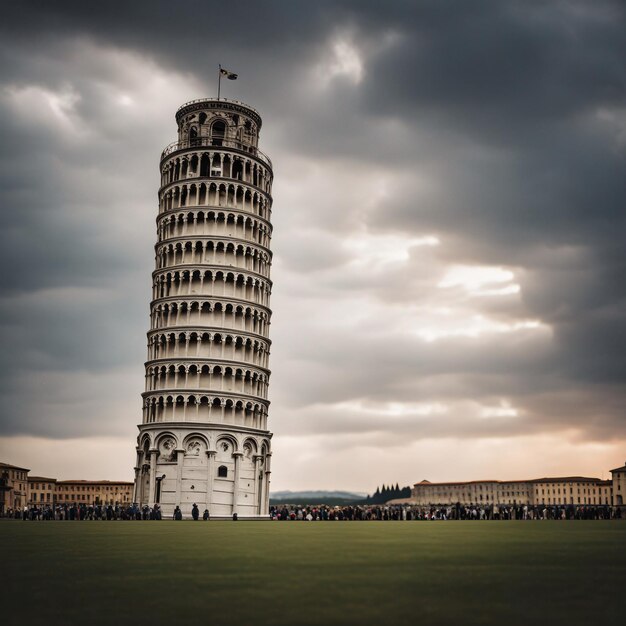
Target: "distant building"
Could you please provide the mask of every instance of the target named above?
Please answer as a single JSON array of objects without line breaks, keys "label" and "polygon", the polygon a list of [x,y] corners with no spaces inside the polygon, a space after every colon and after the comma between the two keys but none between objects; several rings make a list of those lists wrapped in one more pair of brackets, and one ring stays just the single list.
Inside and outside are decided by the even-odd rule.
[{"label": "distant building", "polygon": [[612,481],[594,478],[578,477],[567,477],[565,478],[545,478],[534,480],[531,487],[534,491],[532,498],[532,504],[553,504],[596,505],[612,505]]},{"label": "distant building", "polygon": [[51,505],[55,504],[56,487],[57,479],[38,476],[28,476],[28,506],[38,506],[46,504]]},{"label": "distant building", "polygon": [[561,477],[551,477],[514,481],[485,480],[481,481],[460,481],[435,483],[425,480],[415,484],[412,489],[411,502],[422,505],[472,504],[485,505],[507,505],[511,504],[546,505],[572,505],[576,506],[595,505],[623,506],[623,495],[626,490],[626,466],[612,470],[613,480],[602,480],[598,478],[577,476]]},{"label": "distant building", "polygon": [[622,467],[611,470],[612,477],[613,497],[614,505],[622,507],[626,505],[626,465],[622,466]]},{"label": "distant building", "polygon": [[80,480],[67,480],[65,481],[58,481],[56,485],[57,503],[62,504],[111,505],[127,505],[132,503],[133,488],[134,483],[130,481],[112,481],[102,480],[98,481]]},{"label": "distant building", "polygon": [[29,487],[28,506],[84,504],[88,506],[99,505],[127,505],[132,503],[133,482],[128,481],[88,480],[70,480],[60,481],[54,478],[36,477],[29,477],[28,483]]},{"label": "distant building", "polygon": [[29,469],[0,462],[0,516],[5,515],[9,509],[20,509],[25,506],[28,498],[28,477]]},{"label": "distant building", "polygon": [[86,480],[59,480],[55,478],[39,476],[29,476],[30,470],[5,463],[0,463],[0,516],[6,515],[10,509],[14,511],[22,509],[26,506],[31,507],[37,507],[61,505],[83,504],[88,506],[99,505],[127,505],[132,503],[133,487],[134,483],[130,481]]},{"label": "distant building", "polygon": [[502,481],[494,480],[458,482],[450,482],[434,483],[427,480],[423,480],[413,486],[411,495],[414,502],[421,505],[434,504],[453,504],[458,502],[462,504],[501,504],[510,503],[529,504],[531,497],[531,481]]}]

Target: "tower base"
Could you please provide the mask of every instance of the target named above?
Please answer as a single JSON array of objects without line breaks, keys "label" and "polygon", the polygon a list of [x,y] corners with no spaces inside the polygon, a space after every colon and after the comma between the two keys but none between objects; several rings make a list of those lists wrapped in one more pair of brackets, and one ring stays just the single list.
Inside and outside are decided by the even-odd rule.
[{"label": "tower base", "polygon": [[172,519],[176,506],[180,507],[183,519],[191,519],[193,505],[197,504],[200,520],[207,508],[211,519],[231,519],[235,512],[240,520],[269,516],[270,446],[271,432],[224,424],[154,423],[139,426],[134,501],[141,507],[159,505],[163,519]]}]

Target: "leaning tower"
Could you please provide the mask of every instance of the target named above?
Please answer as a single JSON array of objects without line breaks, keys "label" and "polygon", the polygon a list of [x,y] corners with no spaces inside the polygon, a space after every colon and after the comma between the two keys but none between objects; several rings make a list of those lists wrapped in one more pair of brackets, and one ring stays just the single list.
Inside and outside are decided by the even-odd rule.
[{"label": "leaning tower", "polygon": [[268,407],[270,298],[272,161],[257,148],[261,119],[256,109],[234,100],[201,99],[184,104],[177,112],[178,140],[163,150],[160,162],[161,182],[157,222],[156,267],[152,275],[153,290],[151,303],[142,423],[139,427],[134,500],[141,505],[159,504],[164,516],[170,516],[177,504],[188,518],[194,502],[213,517],[256,517],[268,515],[271,435],[267,428]]}]

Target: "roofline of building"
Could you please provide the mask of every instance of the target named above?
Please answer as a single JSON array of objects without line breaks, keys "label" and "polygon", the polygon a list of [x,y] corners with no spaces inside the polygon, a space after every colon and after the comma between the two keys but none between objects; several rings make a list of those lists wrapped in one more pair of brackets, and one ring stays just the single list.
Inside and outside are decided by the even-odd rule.
[{"label": "roofline of building", "polygon": [[0,462],[0,467],[3,467],[13,469],[18,469],[23,471],[30,472],[31,470],[27,468],[19,466],[17,466],[2,462]]},{"label": "roofline of building", "polygon": [[56,478],[45,477],[41,476],[29,476],[28,479],[29,483],[31,481],[36,481],[43,482],[41,481],[53,482],[57,482]]},{"label": "roofline of building", "polygon": [[564,477],[546,477],[535,479],[530,480],[529,482],[537,483],[544,482],[603,482],[603,480],[599,478],[595,477],[573,476],[568,476]]},{"label": "roofline of building", "polygon": [[595,483],[605,482],[599,478],[576,476],[571,476],[567,477],[548,477],[523,480],[482,480],[466,481],[444,482],[433,482],[423,481],[419,483],[415,483],[413,487],[426,486],[454,486],[491,483],[492,484],[531,484],[551,482],[597,482]]},{"label": "roofline of building", "polygon": [[57,480],[57,484],[89,484],[120,485],[134,485],[134,481],[122,481],[100,480]]}]

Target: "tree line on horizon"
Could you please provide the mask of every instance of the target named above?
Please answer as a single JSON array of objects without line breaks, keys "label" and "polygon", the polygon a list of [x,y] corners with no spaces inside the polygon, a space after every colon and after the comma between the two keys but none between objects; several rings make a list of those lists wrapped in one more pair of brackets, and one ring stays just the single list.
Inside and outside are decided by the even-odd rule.
[{"label": "tree line on horizon", "polygon": [[357,505],[381,505],[391,500],[398,499],[411,498],[411,487],[408,486],[400,488],[397,482],[395,486],[383,484],[381,487],[377,487],[375,492],[363,499],[356,496],[351,496],[348,492],[344,496],[334,495],[314,495],[304,496],[298,493],[285,497],[278,498],[274,497],[270,497],[270,504],[278,506],[290,504],[291,505],[323,505],[334,506]]},{"label": "tree line on horizon", "polygon": [[400,488],[398,483],[396,483],[395,487],[391,485],[389,486],[383,485],[377,488],[373,495],[368,495],[364,502],[366,504],[383,504],[390,500],[405,498],[410,498],[411,494],[411,486]]}]

